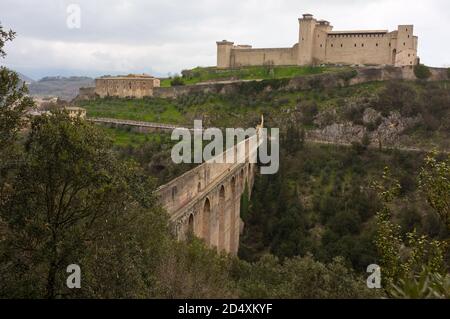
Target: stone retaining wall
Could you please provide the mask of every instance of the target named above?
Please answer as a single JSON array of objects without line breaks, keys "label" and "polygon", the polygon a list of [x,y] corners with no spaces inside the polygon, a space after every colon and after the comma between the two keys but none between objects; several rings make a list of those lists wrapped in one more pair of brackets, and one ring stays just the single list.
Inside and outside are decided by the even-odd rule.
[{"label": "stone retaining wall", "polygon": [[[285,79],[258,80],[252,81],[238,81],[226,83],[210,83],[191,85],[168,87],[158,87],[154,88],[153,96],[159,98],[177,98],[184,95],[197,94],[230,94],[243,93],[267,90],[295,90],[299,91],[317,88],[328,88],[358,84],[377,81],[402,80],[412,81],[417,79],[414,73],[414,68],[409,66],[403,67],[398,67],[386,66],[384,67],[372,67],[360,68],[333,73],[329,73]],[[427,81],[436,81],[449,80],[448,68],[430,68],[431,76]],[[93,88],[81,88],[79,96],[75,99],[80,100],[92,99],[96,96]]]}]

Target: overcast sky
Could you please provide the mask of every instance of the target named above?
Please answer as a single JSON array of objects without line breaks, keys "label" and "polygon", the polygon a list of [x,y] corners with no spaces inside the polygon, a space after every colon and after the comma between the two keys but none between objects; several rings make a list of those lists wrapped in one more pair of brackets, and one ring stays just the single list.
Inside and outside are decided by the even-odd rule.
[{"label": "overcast sky", "polygon": [[[0,0],[0,23],[6,28],[11,28],[17,32],[17,39],[6,46],[8,57],[0,62],[35,79],[50,75],[84,75],[93,76],[137,72],[151,73],[159,76],[179,72],[183,69],[199,66],[210,66],[216,63],[216,41],[226,39],[241,44],[251,44],[255,47],[290,47],[298,41],[298,18],[304,13],[313,13],[316,18],[329,20],[336,30],[357,29],[384,29],[395,30],[398,24],[415,24],[415,34],[419,36],[419,55],[425,64],[435,66],[450,66],[450,37],[448,31],[450,19],[450,1],[445,0],[237,0],[40,0]],[[81,9],[81,27],[76,29],[67,28],[67,7],[71,4],[78,4]]]}]

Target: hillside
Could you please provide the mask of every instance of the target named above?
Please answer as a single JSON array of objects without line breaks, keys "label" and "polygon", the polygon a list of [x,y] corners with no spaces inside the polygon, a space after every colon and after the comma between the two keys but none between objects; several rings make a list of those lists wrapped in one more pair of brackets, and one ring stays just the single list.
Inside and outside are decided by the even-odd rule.
[{"label": "hillside", "polygon": [[189,70],[185,70],[181,72],[181,76],[175,76],[161,81],[161,86],[166,87],[174,85],[188,85],[221,81],[254,80],[279,79],[311,75],[315,74],[330,73],[342,71],[342,68],[327,66],[316,67],[310,66],[300,67],[302,66],[252,66],[250,67],[243,67],[236,69],[218,69],[215,67],[199,67]]},{"label": "hillside", "polygon": [[16,73],[18,74],[21,81],[26,83],[28,85],[32,83],[37,82],[35,80],[19,72]]},{"label": "hillside", "polygon": [[[375,243],[379,229],[377,215],[383,208],[383,201],[373,184],[381,180],[386,167],[390,168],[393,178],[401,188],[389,205],[393,224],[398,225],[398,238],[408,238],[410,232],[436,240],[448,240],[449,234],[420,184],[420,173],[426,164],[426,151],[433,148],[449,151],[450,123],[450,81],[390,81],[345,85],[349,81],[333,82],[334,73],[327,87],[315,75],[302,77],[308,89],[285,88],[286,78],[246,82],[230,93],[193,93],[174,98],[121,99],[111,98],[77,101],[78,105],[87,109],[89,117],[104,117],[176,124],[190,127],[195,119],[202,119],[204,126],[231,127],[253,127],[264,113],[265,127],[277,127],[281,129],[280,150],[280,171],[274,175],[256,175],[251,199],[247,183],[241,201],[240,216],[245,225],[240,241],[238,259],[228,259],[209,250],[211,257],[201,257],[216,278],[222,278],[221,289],[214,289],[214,296],[232,295],[247,298],[342,296],[342,280],[347,282],[349,297],[384,297],[386,292],[366,290],[365,280],[367,265],[380,263],[383,257]],[[123,160],[131,159],[157,185],[164,184],[194,167],[194,165],[175,165],[170,159],[172,144],[169,134],[142,134],[130,128],[115,129],[111,127],[103,129],[114,142],[114,152]],[[331,283],[325,288],[311,286],[314,277],[329,271]],[[186,244],[199,252],[204,248],[194,239]],[[441,262],[447,270],[450,256],[444,255]],[[446,156],[442,154],[435,157],[439,163],[444,163]],[[406,147],[418,148],[415,152],[400,150]],[[214,262],[214,258],[222,258],[227,265]],[[291,280],[297,280],[295,288],[291,287]],[[202,274],[206,271],[204,267],[198,266]],[[327,142],[331,145],[321,145],[316,142]],[[337,271],[343,275],[330,276]],[[445,193],[442,200],[449,202]],[[230,282],[234,289],[226,288]]]},{"label": "hillside", "polygon": [[34,82],[29,85],[29,90],[31,95],[42,96],[55,96],[67,101],[69,101],[76,97],[80,88],[94,86],[94,79],[87,77],[44,77],[38,81]]},{"label": "hillside", "polygon": [[265,114],[266,124],[286,130],[287,124],[292,123],[306,130],[311,138],[327,141],[347,143],[360,142],[366,137],[375,146],[401,146],[450,149],[450,97],[449,82],[396,82],[374,82],[347,87],[323,88],[301,91],[260,90],[252,87],[252,83],[246,84],[246,90],[239,94],[226,95],[212,94],[195,94],[183,96],[177,99],[148,98],[143,100],[121,99],[101,99],[79,102],[80,106],[86,108],[90,117],[104,117],[189,125],[193,124],[194,119],[204,119],[204,126],[233,127],[247,127],[256,124],[261,114]]},{"label": "hillside", "polygon": [[[301,91],[263,90],[250,87],[241,94],[224,95],[214,94],[193,94],[174,99],[150,98],[140,100],[124,99],[102,99],[80,102],[88,111],[88,116],[117,118],[190,125],[194,119],[204,119],[204,125],[223,127],[249,127],[258,122],[260,114],[264,114],[267,126],[281,128],[281,170],[276,176],[258,176],[251,200],[240,214],[246,225],[240,249],[240,258],[254,263],[268,252],[282,259],[311,254],[321,262],[331,262],[335,256],[343,256],[356,271],[363,273],[364,267],[376,261],[377,257],[373,243],[375,231],[374,216],[381,206],[370,185],[381,176],[384,167],[391,167],[402,188],[401,195],[394,205],[399,213],[394,216],[405,232],[416,229],[425,234],[447,238],[446,230],[441,228],[418,190],[418,174],[426,152],[405,152],[388,149],[380,152],[377,148],[413,147],[429,150],[435,148],[448,151],[450,147],[450,93],[448,81],[430,82],[389,81],[368,83],[348,87],[322,88]],[[157,160],[142,149],[152,150],[154,142],[145,141],[145,135],[121,130],[112,130],[120,147],[128,146],[126,153],[156,174],[154,168],[163,167],[175,175],[177,171],[161,159],[169,156],[169,148],[159,148]],[[303,131],[310,140],[328,141],[332,143],[354,145],[350,147],[305,143]],[[371,143],[374,149],[366,148]]]}]

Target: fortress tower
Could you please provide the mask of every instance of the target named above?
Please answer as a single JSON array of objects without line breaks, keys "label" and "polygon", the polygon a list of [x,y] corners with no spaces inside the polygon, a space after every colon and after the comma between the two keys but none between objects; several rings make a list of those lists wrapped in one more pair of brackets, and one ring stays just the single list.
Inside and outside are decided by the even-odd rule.
[{"label": "fortress tower", "polygon": [[217,42],[217,67],[220,68],[229,68],[231,65],[231,52],[234,46],[234,44],[235,43],[224,40],[220,42]]},{"label": "fortress tower", "polygon": [[309,65],[313,63],[313,46],[315,38],[314,37],[316,29],[316,21],[311,14],[304,14],[303,18],[299,18],[299,37],[298,56],[297,65]]},{"label": "fortress tower", "polygon": [[318,65],[322,64],[363,65],[380,65],[409,66],[416,65],[419,61],[417,54],[418,37],[413,35],[414,25],[400,25],[396,31],[390,32],[386,30],[368,30],[334,31],[330,23],[325,20],[317,20],[310,14],[305,14],[299,20],[299,40],[292,48],[285,48],[255,49],[247,45],[236,45],[232,42],[224,40],[217,43],[217,67],[226,69],[247,66],[272,65]]}]

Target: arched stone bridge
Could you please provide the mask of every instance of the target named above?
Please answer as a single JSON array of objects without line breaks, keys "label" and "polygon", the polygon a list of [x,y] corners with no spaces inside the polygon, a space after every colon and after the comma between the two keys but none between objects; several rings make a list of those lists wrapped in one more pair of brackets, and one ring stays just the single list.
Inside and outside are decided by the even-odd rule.
[{"label": "arched stone bridge", "polygon": [[[159,188],[156,192],[160,199],[162,205],[169,214],[173,231],[178,240],[185,240],[190,233],[202,239],[211,247],[215,247],[219,251],[224,251],[233,255],[237,254],[240,235],[243,229],[243,223],[240,217],[240,200],[247,182],[250,196],[257,164],[249,160],[256,157],[258,148],[262,141],[261,134],[262,123],[257,128],[257,134],[250,137],[238,144],[234,147],[217,156],[217,158],[226,158],[234,150],[234,163],[217,163],[212,160],[204,163]],[[238,149],[242,150],[242,156],[245,149],[245,157],[237,161]]]}]

